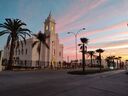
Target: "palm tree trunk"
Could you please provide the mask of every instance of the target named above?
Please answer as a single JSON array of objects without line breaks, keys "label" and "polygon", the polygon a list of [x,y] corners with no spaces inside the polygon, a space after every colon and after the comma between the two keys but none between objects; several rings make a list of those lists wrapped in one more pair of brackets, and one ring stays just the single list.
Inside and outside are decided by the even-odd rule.
[{"label": "palm tree trunk", "polygon": [[83,63],[82,61],[83,65],[83,73],[85,70],[85,48],[83,47],[85,47],[83,43],[83,46],[82,55]]},{"label": "palm tree trunk", "polygon": [[120,70],[121,68],[121,58],[120,60]]},{"label": "palm tree trunk", "polygon": [[13,58],[14,54],[15,42],[14,38],[13,37],[11,42],[10,49],[10,54],[8,64],[6,70],[12,70]]},{"label": "palm tree trunk", "polygon": [[91,56],[91,68],[92,66],[92,54]]},{"label": "palm tree trunk", "polygon": [[101,53],[99,53],[100,61],[100,72],[101,70]]},{"label": "palm tree trunk", "polygon": [[117,70],[118,68],[118,58],[117,60]]},{"label": "palm tree trunk", "polygon": [[40,65],[40,58],[41,48],[41,44],[40,42],[40,47],[39,54],[39,58],[38,62],[39,60],[38,64],[38,68],[42,67]]},{"label": "palm tree trunk", "polygon": [[39,51],[39,55],[38,64],[38,68],[40,68],[40,53]]}]

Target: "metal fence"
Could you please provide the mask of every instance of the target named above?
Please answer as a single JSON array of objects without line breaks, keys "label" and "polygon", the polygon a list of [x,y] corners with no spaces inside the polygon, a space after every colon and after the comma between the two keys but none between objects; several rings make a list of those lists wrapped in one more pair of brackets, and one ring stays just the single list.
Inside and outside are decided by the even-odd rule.
[{"label": "metal fence", "polygon": [[[25,60],[14,60],[13,63],[12,67],[14,68],[12,69],[20,69],[18,68],[22,69],[20,68],[24,69],[22,68],[27,69],[42,69],[46,68],[55,69],[71,69],[82,68],[82,63],[72,62],[74,63],[61,62],[57,62],[51,63],[53,62],[39,61]],[[3,59],[2,61],[2,65],[6,67],[7,67],[9,60]],[[87,64],[84,66],[91,67],[99,67],[99,64],[93,64],[93,66],[87,65]]]}]

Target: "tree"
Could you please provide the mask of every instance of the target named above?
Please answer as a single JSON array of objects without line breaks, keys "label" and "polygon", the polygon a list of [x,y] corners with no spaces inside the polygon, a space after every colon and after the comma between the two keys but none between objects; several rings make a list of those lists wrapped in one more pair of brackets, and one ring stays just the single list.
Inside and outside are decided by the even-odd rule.
[{"label": "tree", "polygon": [[115,68],[116,65],[115,64],[114,59],[115,61],[115,56],[108,56],[106,59],[108,66],[109,67]]},{"label": "tree", "polygon": [[[82,65],[83,69],[83,73],[85,70],[85,64],[86,66],[85,61],[85,54],[87,51],[87,46],[84,45],[88,43],[88,39],[86,38],[80,38],[80,39],[82,43],[81,47],[79,48],[83,50],[81,51],[82,53],[82,63],[83,67]],[[86,51],[85,49],[86,46]]]},{"label": "tree", "polygon": [[49,47],[46,42],[46,38],[48,38],[48,36],[47,36],[43,33],[41,31],[37,34],[33,34],[33,35],[37,40],[33,42],[32,47],[34,47],[37,43],[37,50],[39,58],[38,66],[39,68],[40,64],[39,61],[40,63],[40,58],[41,48],[41,44],[44,44],[49,50]]},{"label": "tree", "polygon": [[[0,28],[5,29],[1,31],[0,32],[0,36],[5,35],[3,34],[8,34],[7,41],[6,47],[7,45],[7,48],[10,44],[10,49],[9,62],[8,62],[6,70],[12,70],[13,59],[14,53],[14,48],[17,48],[17,46],[18,48],[20,41],[22,46],[23,46],[23,42],[24,42],[26,45],[26,36],[32,36],[30,35],[31,31],[29,29],[25,28],[22,27],[26,26],[26,24],[20,20],[18,19],[13,19],[7,18],[3,24],[0,24]],[[22,43],[22,39],[23,41]]]},{"label": "tree", "polygon": [[111,56],[112,58],[112,64],[114,65],[112,65],[115,69],[116,63],[114,61],[116,57],[115,56]]},{"label": "tree", "polygon": [[105,59],[107,63],[107,66],[110,67],[111,65],[112,60],[111,56],[107,56],[109,57],[105,57],[107,58]]},{"label": "tree", "polygon": [[101,53],[105,52],[104,51],[103,49],[97,49],[96,52],[99,53],[99,57],[100,67],[100,72],[101,70],[101,61],[102,61],[101,57]]},{"label": "tree", "polygon": [[92,65],[92,59],[95,52],[93,51],[90,51],[86,52],[90,55],[91,61],[91,67]]},{"label": "tree", "polygon": [[114,58],[117,60],[116,66],[117,64],[117,70],[119,66],[118,62],[119,58],[117,57]]},{"label": "tree", "polygon": [[121,58],[123,58],[119,56],[118,58],[120,62],[120,64],[119,68],[121,68]]}]

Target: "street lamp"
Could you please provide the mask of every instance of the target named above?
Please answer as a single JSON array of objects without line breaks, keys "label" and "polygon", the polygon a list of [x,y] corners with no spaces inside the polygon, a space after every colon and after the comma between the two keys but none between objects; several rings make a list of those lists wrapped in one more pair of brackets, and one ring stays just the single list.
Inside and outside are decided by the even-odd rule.
[{"label": "street lamp", "polygon": [[85,30],[85,28],[81,28],[83,29],[79,29],[76,33],[74,32],[67,32],[67,34],[73,34],[75,36],[75,40],[76,52],[76,61],[77,59],[77,36],[80,31]]}]

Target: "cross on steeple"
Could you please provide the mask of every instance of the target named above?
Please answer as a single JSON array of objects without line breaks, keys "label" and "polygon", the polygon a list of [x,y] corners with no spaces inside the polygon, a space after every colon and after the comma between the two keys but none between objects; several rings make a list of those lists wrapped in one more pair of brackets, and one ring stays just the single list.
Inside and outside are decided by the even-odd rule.
[{"label": "cross on steeple", "polygon": [[51,12],[51,10],[48,17],[51,18],[52,17]]}]

